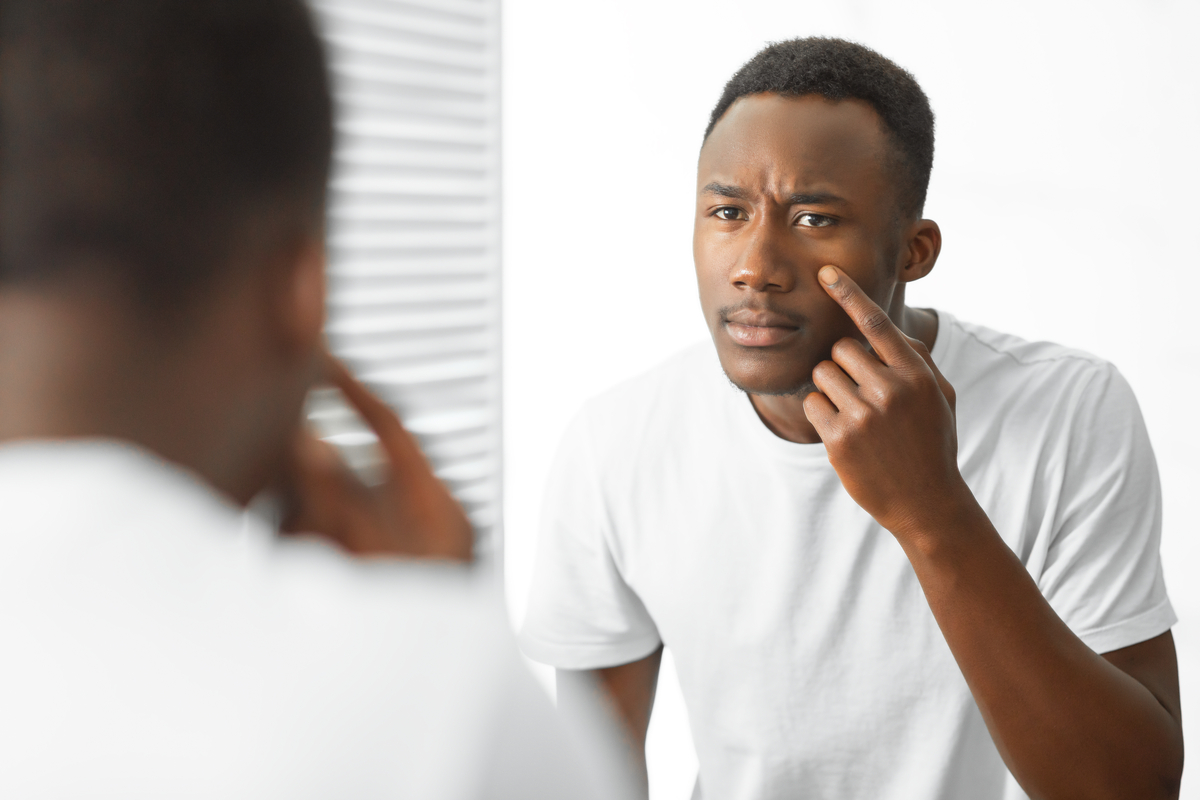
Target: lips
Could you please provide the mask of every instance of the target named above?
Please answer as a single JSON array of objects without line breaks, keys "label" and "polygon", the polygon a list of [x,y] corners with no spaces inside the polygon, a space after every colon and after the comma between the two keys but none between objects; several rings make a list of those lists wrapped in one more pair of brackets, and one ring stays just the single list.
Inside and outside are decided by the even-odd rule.
[{"label": "lips", "polygon": [[800,331],[801,327],[793,317],[763,310],[740,309],[723,316],[724,327],[732,340],[739,345],[750,347],[765,347],[778,344]]}]

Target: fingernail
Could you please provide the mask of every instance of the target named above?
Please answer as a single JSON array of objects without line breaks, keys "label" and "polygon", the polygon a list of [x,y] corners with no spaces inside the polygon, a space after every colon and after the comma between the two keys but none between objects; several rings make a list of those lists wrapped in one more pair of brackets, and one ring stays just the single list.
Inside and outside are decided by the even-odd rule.
[{"label": "fingernail", "polygon": [[838,274],[836,270],[829,266],[825,266],[819,271],[818,276],[821,282],[828,286],[834,286],[838,281]]}]

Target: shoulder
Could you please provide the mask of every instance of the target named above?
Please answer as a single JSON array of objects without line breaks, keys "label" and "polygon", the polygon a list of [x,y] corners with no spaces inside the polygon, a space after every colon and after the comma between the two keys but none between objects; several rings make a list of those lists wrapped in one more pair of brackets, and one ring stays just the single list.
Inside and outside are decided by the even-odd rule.
[{"label": "shoulder", "polygon": [[1113,364],[1088,352],[1045,341],[1030,341],[940,314],[939,342],[935,346],[935,361],[956,390],[960,435],[980,438],[990,448],[1017,447],[1031,454],[1045,447],[1067,447],[1081,452],[1099,430],[1122,430],[1146,439],[1140,409],[1130,385]]},{"label": "shoulder", "polygon": [[1128,388],[1116,368],[1108,361],[1085,351],[1046,341],[1029,341],[1017,336],[959,320],[948,314],[939,313],[938,341],[935,345],[935,361],[959,394],[981,393],[996,399],[1005,399],[1011,403],[1024,399],[1020,404],[1038,403],[1069,395],[1078,401],[1084,395],[1107,391],[1114,384]]},{"label": "shoulder", "polygon": [[382,643],[373,634],[388,631],[388,638],[398,636],[425,653],[449,656],[453,650],[486,650],[507,645],[500,591],[480,567],[430,561],[399,559],[365,560],[351,557],[322,540],[270,537],[260,555],[254,583],[262,587],[268,612],[285,618],[298,630],[321,631],[329,621],[338,621],[326,631],[339,639],[345,632],[368,648]]}]

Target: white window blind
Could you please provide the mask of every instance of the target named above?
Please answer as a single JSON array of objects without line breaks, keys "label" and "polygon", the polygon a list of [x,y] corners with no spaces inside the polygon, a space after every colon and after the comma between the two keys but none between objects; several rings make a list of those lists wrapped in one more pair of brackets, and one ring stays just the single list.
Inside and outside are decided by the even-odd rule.
[{"label": "white window blind", "polygon": [[[499,0],[310,0],[329,48],[337,111],[337,145],[329,208],[330,296],[328,334],[333,349],[376,392],[399,411],[441,477],[466,507],[476,527],[478,556],[494,556],[500,547],[500,347]],[[369,470],[380,458],[375,439],[344,406],[327,396],[316,400],[311,413],[356,467]]]}]

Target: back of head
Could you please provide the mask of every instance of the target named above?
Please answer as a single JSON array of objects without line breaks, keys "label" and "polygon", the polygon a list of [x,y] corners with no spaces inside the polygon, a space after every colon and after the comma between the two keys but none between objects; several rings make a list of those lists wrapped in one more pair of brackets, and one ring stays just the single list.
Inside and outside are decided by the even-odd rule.
[{"label": "back of head", "polygon": [[851,99],[866,102],[876,111],[895,145],[898,198],[902,213],[913,217],[920,216],[926,196],[933,161],[934,145],[934,116],[926,96],[912,75],[888,59],[867,47],[840,39],[812,37],[774,43],[765,48],[739,69],[726,85],[720,99],[713,110],[705,134],[705,139],[736,100],[749,95],[768,93],[791,97],[817,95],[836,101]]},{"label": "back of head", "polygon": [[155,316],[169,316],[215,280],[256,226],[321,221],[331,155],[332,110],[322,48],[303,0],[3,0],[0,31],[0,289],[17,287],[52,291],[83,276],[113,282]]}]

